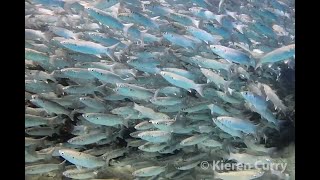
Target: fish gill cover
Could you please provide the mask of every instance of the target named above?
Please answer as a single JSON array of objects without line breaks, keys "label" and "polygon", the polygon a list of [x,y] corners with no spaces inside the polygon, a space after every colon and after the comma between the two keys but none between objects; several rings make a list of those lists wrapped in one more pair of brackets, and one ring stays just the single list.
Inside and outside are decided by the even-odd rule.
[{"label": "fish gill cover", "polygon": [[91,0],[73,1],[69,0],[25,0],[25,174],[27,179],[170,179],[178,180],[197,179],[295,179],[294,164],[295,85],[295,2],[291,0]]}]

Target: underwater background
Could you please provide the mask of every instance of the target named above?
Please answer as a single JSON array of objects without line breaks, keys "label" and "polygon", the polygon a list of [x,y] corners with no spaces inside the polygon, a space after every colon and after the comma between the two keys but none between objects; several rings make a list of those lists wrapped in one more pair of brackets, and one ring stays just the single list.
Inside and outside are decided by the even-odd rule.
[{"label": "underwater background", "polygon": [[25,0],[25,178],[30,180],[43,179],[115,179],[124,180],[139,179],[209,180],[213,179],[232,180],[246,180],[253,179],[268,180],[295,180],[295,1],[291,0],[78,0]]}]

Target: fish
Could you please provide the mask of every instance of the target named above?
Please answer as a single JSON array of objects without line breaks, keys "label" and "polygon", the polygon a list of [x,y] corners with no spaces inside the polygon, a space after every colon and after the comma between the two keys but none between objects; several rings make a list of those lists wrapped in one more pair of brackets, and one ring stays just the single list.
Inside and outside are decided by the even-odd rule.
[{"label": "fish", "polygon": [[138,137],[149,142],[158,143],[165,142],[171,139],[171,134],[170,132],[160,131],[143,131],[145,132],[140,132],[138,135]]},{"label": "fish", "polygon": [[157,175],[165,171],[165,168],[160,166],[150,166],[152,167],[148,167],[137,170],[132,173],[134,175],[132,176],[141,177],[148,177]]},{"label": "fish", "polygon": [[150,123],[147,121],[143,121],[140,123],[133,127],[136,129],[139,130],[145,130],[152,129],[154,127],[152,123]]},{"label": "fish", "polygon": [[225,126],[232,129],[241,131],[248,134],[255,134],[257,130],[257,128],[253,123],[248,120],[241,119],[239,118],[224,116],[220,116],[216,118],[218,119],[217,120]]},{"label": "fish", "polygon": [[25,146],[35,146],[33,145],[38,146],[38,145],[40,146],[44,146],[45,144],[45,139],[48,137],[44,137],[42,138],[36,139],[25,137]]},{"label": "fish", "polygon": [[45,109],[45,111],[49,113],[62,114],[66,115],[71,119],[75,118],[73,116],[76,111],[72,111],[67,109],[63,106],[53,101],[51,101],[38,95],[32,95],[32,99],[30,101],[41,107]]},{"label": "fish", "polygon": [[141,151],[152,152],[156,152],[161,150],[167,146],[167,144],[165,143],[156,143],[146,142],[148,143],[144,143],[144,144],[139,146],[138,149],[143,150]]},{"label": "fish", "polygon": [[261,66],[266,63],[273,63],[285,60],[290,58],[294,56],[295,54],[295,44],[289,44],[291,45],[284,46],[276,49],[272,51],[267,53],[261,57],[255,67],[256,68],[257,68]]},{"label": "fish", "polygon": [[40,116],[30,115],[26,114],[25,117],[25,125],[26,129],[28,127],[32,127],[42,125],[52,125],[62,123],[63,121],[57,116],[49,118],[42,117]]},{"label": "fish", "polygon": [[208,69],[202,68],[201,67],[201,71],[206,78],[207,78],[207,82],[210,83],[208,82],[213,82],[215,84],[220,88],[223,88],[226,92],[226,88],[227,90],[229,86],[232,82],[233,81],[226,81],[222,76],[217,73],[215,73],[215,72]]},{"label": "fish", "polygon": [[25,48],[25,58],[31,60],[35,62],[39,62],[42,63],[40,62],[47,63],[49,61],[50,57],[45,53],[34,50],[33,49]]},{"label": "fish", "polygon": [[216,177],[218,178],[222,178],[227,180],[239,179],[240,176],[240,179],[257,178],[258,178],[264,175],[264,172],[258,169],[254,169],[252,170],[236,171],[232,171],[226,172],[216,173]]},{"label": "fish", "polygon": [[128,127],[128,120],[124,119],[123,118],[116,115],[111,114],[97,113],[84,113],[86,114],[82,114],[82,117],[86,119],[88,121],[95,124],[107,126],[123,125],[127,127]]},{"label": "fish", "polygon": [[163,78],[173,85],[177,86],[189,91],[191,89],[195,89],[202,97],[203,95],[203,88],[207,85],[205,84],[197,84],[193,81],[187,78],[174,73],[163,71],[161,71],[160,74]]},{"label": "fish", "polygon": [[246,54],[241,51],[227,47],[220,45],[210,45],[210,50],[211,48],[212,52],[229,61],[231,61],[235,63],[238,63],[244,65],[255,67],[255,61],[251,59],[249,55]]},{"label": "fish", "polygon": [[194,50],[198,48],[199,47],[199,43],[185,36],[174,33],[169,32],[165,32],[163,35],[164,38],[169,41],[174,45],[180,46],[186,48],[190,48]]},{"label": "fish", "polygon": [[62,174],[66,177],[76,179],[82,179],[93,178],[97,177],[97,171],[98,173],[97,169],[87,168],[79,169],[75,168],[77,169],[69,169],[63,172]]},{"label": "fish", "polygon": [[270,100],[273,104],[276,110],[278,108],[282,111],[286,111],[287,109],[287,107],[283,104],[282,100],[278,97],[274,90],[272,90],[272,88],[266,84],[261,84],[263,89],[263,91],[266,96],[266,100]]},{"label": "fish", "polygon": [[64,163],[65,165],[66,160],[61,163],[59,164],[42,164],[30,166],[25,167],[25,174],[39,174],[46,173],[57,170],[62,170],[64,167]]},{"label": "fish", "polygon": [[71,144],[80,145],[86,145],[95,143],[99,141],[108,137],[108,134],[101,132],[97,132],[99,133],[93,132],[95,133],[90,133],[83,135],[77,136],[68,140],[67,142]]},{"label": "fish", "polygon": [[[259,0],[244,1],[172,0],[150,1],[128,0],[98,0],[94,1],[54,0],[27,0],[25,5],[25,179],[41,179],[50,177],[73,179],[219,179],[254,179],[260,177],[286,179],[294,177],[294,163],[291,163],[291,147],[287,145],[294,143],[294,137],[295,111],[294,79],[295,63],[295,3],[290,0],[272,0],[265,3]],[[280,170],[255,169],[230,171],[217,171],[204,167],[206,161],[219,161],[237,163],[237,168],[243,163],[288,163],[288,168],[284,167]],[[273,155],[284,157],[279,159]]]},{"label": "fish", "polygon": [[202,135],[203,134],[199,135],[195,135],[187,138],[181,141],[180,144],[183,146],[189,146],[198,144],[202,142],[207,139],[208,139],[208,136],[206,135]]},{"label": "fish", "polygon": [[101,45],[90,41],[78,40],[65,40],[60,42],[62,46],[73,51],[82,53],[87,54],[95,55],[100,58],[102,54],[103,55],[107,55],[111,60],[116,61],[116,59],[114,56],[113,52],[116,47],[119,44],[117,44],[107,47]]},{"label": "fish", "polygon": [[134,109],[140,112],[140,114],[141,114],[146,117],[153,119],[170,119],[169,116],[163,113],[157,112],[152,109],[147,107],[141,106],[135,103],[133,107],[133,109]]},{"label": "fish", "polygon": [[70,162],[76,165],[77,165],[88,168],[94,168],[101,167],[105,165],[105,161],[94,156],[84,153],[80,152],[70,149],[60,149],[59,152],[60,156]]}]

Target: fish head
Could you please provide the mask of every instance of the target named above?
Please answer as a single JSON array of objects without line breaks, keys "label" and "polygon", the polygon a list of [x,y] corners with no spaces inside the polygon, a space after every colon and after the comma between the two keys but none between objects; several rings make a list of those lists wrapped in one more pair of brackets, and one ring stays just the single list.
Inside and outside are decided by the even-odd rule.
[{"label": "fish head", "polygon": [[86,118],[84,119],[92,118],[92,115],[89,113],[86,113],[82,114],[82,117]]},{"label": "fish head", "polygon": [[88,72],[94,76],[98,77],[96,76],[100,77],[98,76],[103,76],[103,72],[101,71],[104,71],[96,68],[88,68]]},{"label": "fish head", "polygon": [[88,97],[81,97],[78,99],[82,102],[86,102],[91,99]]},{"label": "fish head", "polygon": [[250,98],[254,95],[248,91],[242,91],[244,92],[240,92],[241,95],[243,95],[241,96],[247,100],[252,99]]}]

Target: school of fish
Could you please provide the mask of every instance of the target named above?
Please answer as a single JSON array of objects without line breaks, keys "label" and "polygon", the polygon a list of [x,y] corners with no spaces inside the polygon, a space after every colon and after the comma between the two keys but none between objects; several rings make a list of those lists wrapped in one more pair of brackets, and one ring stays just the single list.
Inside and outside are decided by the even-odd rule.
[{"label": "school of fish", "polygon": [[282,171],[267,171],[257,168],[244,171],[221,171],[201,168],[200,163],[206,161],[222,160],[228,162],[245,163],[286,161],[279,152],[282,144],[278,137],[294,127],[294,86],[285,89],[284,84],[295,83],[287,77],[287,72],[295,70],[295,2],[291,0],[77,0],[25,0],[25,179],[75,179],[164,180],[168,179],[181,180],[215,179],[232,180],[267,179],[294,179],[294,173],[288,168]]}]

